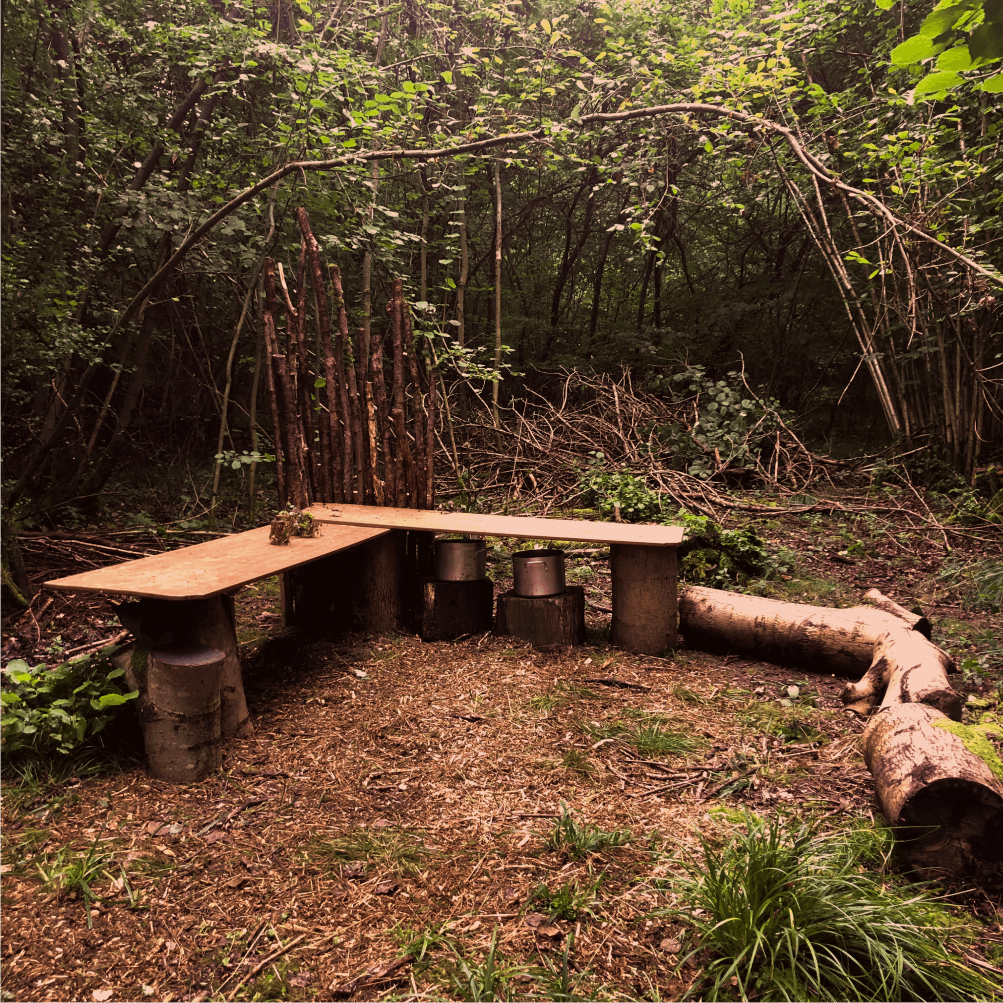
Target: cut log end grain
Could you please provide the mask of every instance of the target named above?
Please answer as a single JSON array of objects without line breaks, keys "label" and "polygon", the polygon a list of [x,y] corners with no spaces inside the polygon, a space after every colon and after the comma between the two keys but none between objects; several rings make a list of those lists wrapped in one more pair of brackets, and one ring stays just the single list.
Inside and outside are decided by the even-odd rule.
[{"label": "cut log end grain", "polygon": [[907,857],[923,878],[965,874],[993,887],[1003,883],[1003,799],[1003,768],[988,742],[981,748],[973,731],[953,722],[938,709],[919,703],[886,703],[874,716],[863,734],[864,760],[874,776],[882,812],[898,834]]}]

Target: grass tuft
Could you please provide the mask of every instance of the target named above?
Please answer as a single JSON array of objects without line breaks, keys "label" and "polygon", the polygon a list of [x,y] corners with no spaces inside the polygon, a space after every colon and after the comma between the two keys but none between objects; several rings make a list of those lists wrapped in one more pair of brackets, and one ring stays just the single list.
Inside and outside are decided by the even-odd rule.
[{"label": "grass tuft", "polygon": [[575,821],[567,807],[562,803],[562,815],[555,823],[546,845],[553,850],[564,850],[570,859],[580,859],[591,853],[595,853],[610,848],[622,846],[630,842],[632,837],[630,830],[620,829],[608,832],[591,823],[579,823]]},{"label": "grass tuft", "polygon": [[[746,831],[721,850],[703,842],[703,860],[683,859],[684,875],[676,880],[674,890],[689,906],[665,911],[691,924],[699,945],[682,962],[700,957],[703,973],[691,989],[705,999],[846,1000],[999,1000],[1000,987],[966,965],[945,946],[944,928],[954,921],[944,899],[924,889],[902,889],[889,884],[880,874],[860,870],[860,854],[867,837],[862,831],[821,836],[808,824],[796,828],[778,821],[768,822],[746,814]],[[887,841],[882,834],[875,842],[874,854],[881,855]]]},{"label": "grass tuft", "polygon": [[382,871],[414,875],[420,872],[422,865],[430,855],[419,834],[409,830],[396,828],[361,830],[330,840],[314,839],[310,847],[311,856],[333,866],[355,862],[364,862]]}]

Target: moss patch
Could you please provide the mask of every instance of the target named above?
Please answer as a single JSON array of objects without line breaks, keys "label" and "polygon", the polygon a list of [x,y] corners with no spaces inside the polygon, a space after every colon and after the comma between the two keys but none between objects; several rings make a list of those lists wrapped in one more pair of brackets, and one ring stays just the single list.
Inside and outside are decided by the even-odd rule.
[{"label": "moss patch", "polygon": [[985,729],[975,726],[967,726],[951,720],[944,719],[932,722],[933,726],[949,732],[960,738],[968,751],[984,761],[997,779],[1003,781],[1003,763],[986,737]]}]

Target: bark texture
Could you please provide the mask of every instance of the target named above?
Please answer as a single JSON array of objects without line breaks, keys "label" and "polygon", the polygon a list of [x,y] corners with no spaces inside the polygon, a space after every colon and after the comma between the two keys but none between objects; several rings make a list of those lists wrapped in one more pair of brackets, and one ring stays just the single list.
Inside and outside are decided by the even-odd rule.
[{"label": "bark texture", "polygon": [[778,664],[813,670],[853,675],[866,673],[871,665],[875,646],[885,632],[902,629],[903,621],[893,614],[863,606],[835,609],[780,601],[709,588],[693,586],[686,589],[679,600],[680,630],[688,646],[704,650],[721,651],[757,657]]},{"label": "bark texture", "polygon": [[896,704],[925,703],[952,719],[961,721],[962,701],[948,681],[947,674],[956,671],[955,663],[948,654],[928,640],[916,630],[910,630],[904,624],[880,635],[874,648],[872,662],[866,673],[858,682],[849,684],[843,690],[842,699],[848,710],[866,718],[881,701]]},{"label": "bark texture", "polygon": [[611,629],[613,643],[631,652],[655,655],[676,647],[678,627],[677,602],[677,553],[675,547],[656,547],[626,544],[611,544],[611,563],[613,606]]},{"label": "bark texture", "polygon": [[964,735],[978,732],[955,725],[940,710],[922,703],[896,703],[893,692],[868,724],[863,736],[864,760],[874,776],[882,812],[895,830],[910,861],[924,877],[971,875],[986,885],[998,885],[1003,878],[1003,783],[988,761],[993,752],[983,737],[987,758],[978,754],[979,745]]}]

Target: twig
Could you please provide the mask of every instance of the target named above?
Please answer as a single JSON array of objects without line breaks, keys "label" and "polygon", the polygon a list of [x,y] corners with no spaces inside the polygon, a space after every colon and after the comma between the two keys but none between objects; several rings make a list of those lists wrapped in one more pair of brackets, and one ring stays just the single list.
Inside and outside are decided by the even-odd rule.
[{"label": "twig", "polygon": [[233,1001],[239,991],[244,985],[255,977],[261,970],[286,953],[306,938],[309,934],[302,934],[293,939],[286,945],[265,958],[261,961],[236,984],[228,997],[228,1001]]}]

